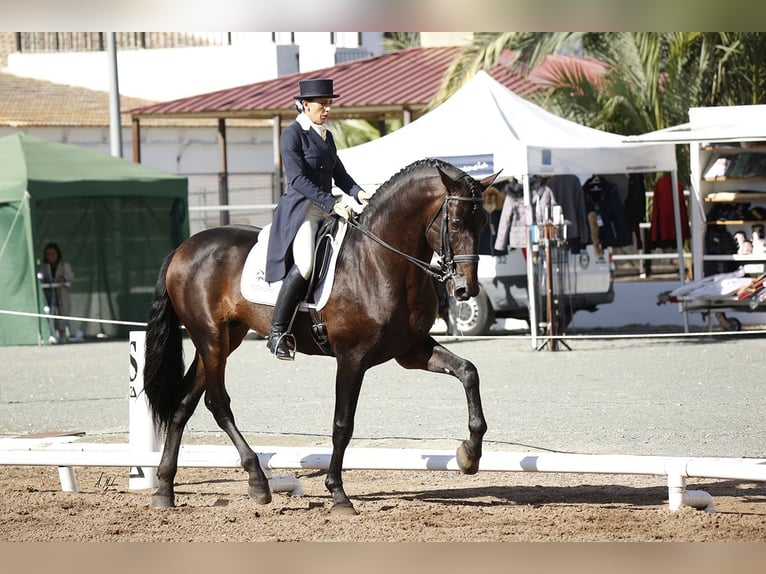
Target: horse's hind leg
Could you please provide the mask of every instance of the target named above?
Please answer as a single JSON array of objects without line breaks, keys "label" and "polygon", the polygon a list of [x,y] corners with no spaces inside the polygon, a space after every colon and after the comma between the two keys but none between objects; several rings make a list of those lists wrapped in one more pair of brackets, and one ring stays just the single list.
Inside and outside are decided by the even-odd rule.
[{"label": "horse's hind leg", "polygon": [[479,376],[476,367],[469,361],[454,354],[429,337],[420,345],[412,348],[405,354],[395,359],[404,367],[410,369],[419,369],[452,375],[460,380],[466,393],[468,412],[469,439],[462,442],[456,454],[458,464],[462,472],[466,474],[473,474],[478,471],[482,448],[483,437],[487,429],[487,425],[483,412],[479,388]]},{"label": "horse's hind leg", "polygon": [[152,498],[152,506],[158,508],[175,507],[174,486],[174,481],[177,471],[177,461],[183,433],[185,426],[198,404],[205,387],[204,372],[200,369],[199,356],[195,354],[194,359],[182,381],[184,394],[168,426],[161,460],[157,470],[158,487]]},{"label": "horse's hind leg", "polygon": [[230,437],[240,456],[242,466],[248,473],[249,497],[264,505],[272,501],[270,486],[256,454],[248,444],[237,427],[230,406],[230,398],[225,389],[224,376],[227,355],[239,345],[247,333],[248,327],[244,325],[234,329],[225,337],[229,344],[221,346],[217,352],[208,353],[204,360],[207,379],[207,386],[205,396],[205,405],[212,414],[220,428]]}]

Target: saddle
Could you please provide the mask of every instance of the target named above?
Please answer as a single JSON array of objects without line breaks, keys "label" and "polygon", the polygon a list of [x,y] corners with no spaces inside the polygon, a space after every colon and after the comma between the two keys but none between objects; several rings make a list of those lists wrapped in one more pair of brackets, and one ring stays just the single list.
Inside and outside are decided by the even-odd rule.
[{"label": "saddle", "polygon": [[[329,348],[326,328],[321,311],[329,298],[332,287],[337,256],[346,234],[348,224],[336,217],[327,217],[318,229],[315,244],[313,273],[310,279],[306,298],[299,306],[299,311],[309,312],[312,320],[312,335],[315,341],[326,354],[332,354]],[[260,232],[258,241],[250,251],[243,267],[240,285],[240,290],[244,298],[254,303],[274,306],[282,283],[281,281],[268,283],[265,278],[266,257],[271,226],[269,223]]]}]

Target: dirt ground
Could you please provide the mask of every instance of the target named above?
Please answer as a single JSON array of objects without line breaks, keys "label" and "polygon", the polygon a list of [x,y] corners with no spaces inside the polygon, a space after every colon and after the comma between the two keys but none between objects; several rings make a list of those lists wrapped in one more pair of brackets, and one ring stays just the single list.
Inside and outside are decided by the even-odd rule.
[{"label": "dirt ground", "polygon": [[[177,508],[161,510],[150,508],[151,490],[128,490],[127,468],[76,468],[79,493],[62,493],[57,468],[4,466],[0,470],[0,553],[6,556],[2,543],[54,541],[68,548],[90,543],[142,542],[154,548],[165,548],[164,542],[343,542],[503,542],[552,541],[713,542],[766,542],[766,482],[689,478],[687,488],[709,492],[716,506],[715,514],[684,507],[677,514],[669,511],[667,478],[660,476],[481,471],[468,477],[455,471],[345,471],[345,487],[360,514],[351,517],[332,515],[322,472],[310,470],[274,472],[299,477],[304,496],[275,493],[271,504],[260,506],[248,498],[246,474],[242,469],[181,468],[176,478]],[[766,459],[762,420],[766,389],[756,378],[735,375],[762,371],[763,339],[745,337],[721,340],[573,341],[573,353],[540,353],[531,351],[527,342],[508,339],[454,342],[450,346],[479,365],[489,425],[485,450]],[[128,417],[127,345],[120,342],[39,349],[0,348],[6,375],[1,375],[0,438],[72,430],[86,431],[90,441],[113,443],[127,441]],[[230,388],[240,427],[253,445],[328,446],[332,406],[332,364],[305,356],[288,367],[264,357],[261,341],[251,341],[228,367]],[[369,375],[360,405],[353,447],[450,448],[465,432],[465,400],[458,385],[445,385],[438,375],[428,376],[385,365]],[[209,414],[202,408],[190,422],[186,444],[229,444]],[[22,559],[48,557],[46,552],[24,552]],[[312,559],[312,572],[323,565]],[[717,572],[735,572],[728,565]],[[370,572],[366,565],[354,571]]]},{"label": "dirt ground", "polygon": [[77,468],[78,493],[62,493],[55,467],[4,467],[0,482],[0,540],[8,542],[236,542],[388,542],[665,541],[766,541],[766,484],[689,479],[688,488],[704,490],[713,496],[717,512],[710,513],[684,506],[677,514],[668,511],[666,478],[649,476],[556,474],[534,473],[481,473],[468,477],[456,472],[371,471],[353,470],[344,472],[344,484],[360,514],[351,517],[332,515],[322,471],[294,471],[305,493],[299,497],[278,491],[269,505],[258,505],[248,498],[244,470],[181,468],[177,477],[177,508],[157,510],[149,507],[151,490],[128,490],[126,470],[111,468]]}]

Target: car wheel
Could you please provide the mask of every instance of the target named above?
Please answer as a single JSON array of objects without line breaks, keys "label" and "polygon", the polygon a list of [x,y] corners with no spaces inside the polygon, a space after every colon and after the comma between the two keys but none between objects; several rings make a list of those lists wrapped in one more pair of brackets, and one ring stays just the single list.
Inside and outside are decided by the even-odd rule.
[{"label": "car wheel", "polygon": [[494,312],[484,289],[480,287],[480,291],[478,295],[465,301],[450,300],[450,313],[449,322],[450,334],[455,334],[467,336],[475,336],[488,334],[490,328],[494,321]]}]

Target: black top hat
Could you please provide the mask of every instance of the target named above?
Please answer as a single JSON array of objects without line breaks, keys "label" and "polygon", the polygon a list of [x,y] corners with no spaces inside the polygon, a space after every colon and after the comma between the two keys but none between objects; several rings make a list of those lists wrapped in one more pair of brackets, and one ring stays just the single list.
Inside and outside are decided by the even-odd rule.
[{"label": "black top hat", "polygon": [[293,97],[298,100],[316,98],[337,98],[341,96],[337,94],[333,94],[333,79],[311,79],[309,80],[303,80],[299,82],[300,90],[300,94]]}]

